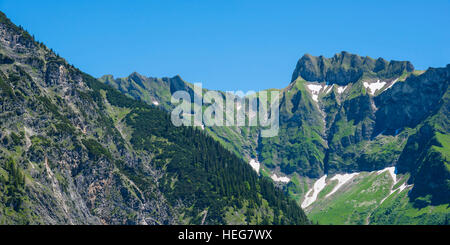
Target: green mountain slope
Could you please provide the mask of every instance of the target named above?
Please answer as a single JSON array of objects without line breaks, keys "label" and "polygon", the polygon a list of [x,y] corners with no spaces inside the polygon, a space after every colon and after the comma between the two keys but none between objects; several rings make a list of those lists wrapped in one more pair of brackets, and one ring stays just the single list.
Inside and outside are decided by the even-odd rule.
[{"label": "green mountain slope", "polygon": [[[436,211],[440,218],[409,219],[397,218],[390,219],[379,216],[375,219],[376,214],[380,214],[380,202],[386,195],[364,197],[374,204],[368,208],[358,209],[347,201],[359,202],[351,196],[347,196],[343,192],[342,202],[348,205],[347,209],[365,213],[365,215],[355,215],[345,220],[337,219],[322,213],[318,220],[325,223],[327,219],[339,223],[380,223],[384,222],[399,223],[442,223],[442,218],[449,214],[447,209],[436,208],[449,203],[448,118],[448,90],[450,66],[443,68],[431,68],[426,71],[415,71],[411,63],[406,61],[387,61],[381,58],[374,59],[343,52],[330,58],[306,55],[299,60],[290,85],[281,91],[280,106],[280,130],[277,136],[270,138],[260,138],[261,127],[205,127],[205,131],[220,143],[246,160],[255,159],[261,163],[260,171],[262,175],[270,177],[301,204],[306,200],[306,194],[320,177],[327,175],[331,176],[348,173],[372,172],[395,166],[396,172],[405,176],[410,191],[399,197],[396,206],[388,209],[403,208],[395,211],[397,216],[414,213],[421,213],[423,209],[431,210],[431,216]],[[126,94],[151,104],[152,100],[145,97],[145,93],[156,93],[147,85],[122,91]],[[319,195],[317,203],[313,203],[307,210],[314,218],[319,217],[315,208],[316,204],[322,210],[334,206],[333,201],[319,202],[325,197]],[[109,81],[105,77],[99,80],[122,88],[127,83],[122,81],[132,78],[133,74],[128,78]],[[379,185],[387,191],[392,187],[390,181],[377,181]],[[376,183],[368,178],[361,178],[359,185],[371,188],[367,183]],[[288,182],[279,181],[278,176],[288,177]],[[156,80],[146,79],[151,84],[160,84]],[[161,106],[170,111],[171,106]],[[358,191],[369,191],[361,187]],[[164,95],[170,91],[166,87]],[[327,189],[332,189],[332,185],[327,185]]]},{"label": "green mountain slope", "polygon": [[26,32],[9,21],[4,14],[0,12],[0,52],[1,56],[0,71],[0,224],[236,224],[307,224],[308,220],[301,208],[268,180],[260,177],[241,159],[198,129],[190,127],[173,127],[168,114],[164,111],[140,101],[129,98],[114,88],[100,82],[70,65],[63,59],[36,41]]},{"label": "green mountain slope", "polygon": [[[330,68],[325,65],[323,69],[310,68],[309,62],[302,58],[294,74],[315,74],[312,79],[331,79],[328,83],[313,81],[308,83],[323,86],[318,95],[317,104],[325,114],[323,118],[327,125],[326,134],[327,147],[324,160],[324,174],[331,176],[336,174],[369,172],[395,166],[395,172],[405,177],[406,188],[398,195],[389,196],[390,182],[382,179],[363,178],[355,179],[357,183],[340,190],[330,198],[319,194],[317,200],[307,210],[311,218],[319,223],[354,224],[443,224],[450,213],[448,208],[450,192],[449,186],[448,151],[446,142],[449,134],[448,123],[448,86],[450,79],[450,66],[443,68],[431,68],[424,72],[414,72],[408,63],[395,62],[395,67],[402,67],[395,75],[376,74],[364,65],[356,67],[348,66],[356,60],[372,61],[368,58],[359,58],[346,52],[324,61],[335,65]],[[355,69],[361,72],[353,82],[345,82],[353,74]],[[334,62],[347,55],[347,62],[340,63]],[[315,179],[308,184],[308,190],[312,189],[313,183],[317,183]],[[343,79],[334,80],[337,71]],[[339,88],[335,90],[327,89],[326,85]],[[327,183],[325,187],[331,189],[333,182]],[[300,201],[305,205],[306,193]],[[297,189],[305,189],[304,185],[299,185]],[[296,190],[291,185],[286,188]]]},{"label": "green mountain slope", "polygon": [[[189,93],[191,97],[198,96],[194,91],[194,85],[183,80],[178,76],[171,78],[158,78],[146,77],[135,72],[124,78],[114,78],[110,75],[103,76],[98,80],[116,88],[129,97],[146,102],[148,104],[156,106],[169,112],[175,107],[171,102],[171,97],[174,92],[179,91],[185,91]],[[238,127],[234,126],[226,127],[208,126],[210,127],[203,127],[206,133],[222,144],[226,148],[247,161],[256,156],[256,147],[258,139],[258,131],[250,127]],[[217,90],[225,99],[225,93]],[[203,93],[210,91],[207,89],[203,89]]]}]

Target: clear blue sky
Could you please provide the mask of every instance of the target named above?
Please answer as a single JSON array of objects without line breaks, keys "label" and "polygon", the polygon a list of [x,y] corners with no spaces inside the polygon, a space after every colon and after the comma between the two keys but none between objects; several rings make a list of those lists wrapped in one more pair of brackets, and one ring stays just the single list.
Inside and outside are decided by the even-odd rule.
[{"label": "clear blue sky", "polygon": [[135,71],[148,76],[158,77],[180,75],[188,82],[202,82],[205,88],[227,90],[257,90],[269,88],[282,88],[288,85],[297,61],[304,53],[329,57],[343,50],[374,58],[381,57],[398,60],[409,60],[419,69],[444,66],[450,62],[450,0],[422,1],[409,0],[379,1],[232,1],[122,1],[108,0],[54,1],[0,0],[0,9],[17,24],[22,26],[36,37],[80,69],[97,77],[106,74],[112,74],[116,77],[126,76]]}]

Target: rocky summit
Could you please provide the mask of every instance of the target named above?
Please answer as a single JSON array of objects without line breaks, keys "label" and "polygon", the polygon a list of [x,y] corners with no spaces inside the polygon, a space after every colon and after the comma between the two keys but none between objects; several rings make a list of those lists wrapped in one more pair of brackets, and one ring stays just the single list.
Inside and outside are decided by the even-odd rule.
[{"label": "rocky summit", "polygon": [[414,66],[408,61],[387,61],[382,58],[374,59],[367,57],[362,57],[344,51],[335,55],[331,58],[326,58],[323,56],[316,57],[308,54],[304,55],[298,62],[292,77],[292,81],[294,81],[300,77],[307,81],[327,82],[329,84],[345,85],[356,82],[364,76],[369,77],[373,77],[386,79],[398,77],[404,73],[414,71]]}]

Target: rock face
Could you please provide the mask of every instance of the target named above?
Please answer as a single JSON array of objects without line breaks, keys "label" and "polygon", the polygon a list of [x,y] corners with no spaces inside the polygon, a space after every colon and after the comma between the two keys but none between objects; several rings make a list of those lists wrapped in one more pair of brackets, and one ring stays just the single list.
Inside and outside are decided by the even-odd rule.
[{"label": "rock face", "polygon": [[[26,32],[12,23],[0,11],[0,224],[235,224],[307,224],[308,220],[302,210],[280,190],[269,181],[258,177],[247,163],[238,158],[199,130],[173,126],[167,113],[159,109],[128,97],[112,87],[104,84],[75,68],[42,44],[38,43]],[[132,74],[129,79],[120,84],[113,84],[112,77],[104,77],[105,81],[123,91],[134,89],[135,84],[148,87],[157,82],[172,89],[185,85],[179,77],[150,81],[137,74]]]},{"label": "rock face", "polygon": [[302,57],[298,62],[292,77],[292,82],[300,77],[307,81],[326,82],[330,84],[345,85],[356,82],[364,75],[372,75],[377,77],[386,79],[401,76],[403,73],[415,71],[413,65],[407,61],[391,61],[389,62],[381,58],[375,60],[369,57],[363,57],[343,51],[331,58],[326,58],[322,56],[316,57],[307,54]]},{"label": "rock face", "polygon": [[[449,99],[450,65],[444,68],[431,68],[424,72],[414,72],[414,68],[409,62],[385,61],[381,58],[376,61],[367,57],[363,58],[343,52],[329,59],[307,55],[301,58],[293,75],[293,81],[288,90],[297,87],[307,88],[313,84],[324,87],[318,95],[307,89],[295,91],[302,94],[290,96],[294,98],[316,96],[316,102],[305,100],[299,105],[294,104],[293,111],[297,111],[309,118],[315,118],[311,114],[323,119],[323,124],[313,121],[303,121],[300,114],[294,123],[304,132],[313,131],[317,135],[322,136],[321,144],[309,144],[310,148],[322,153],[315,156],[319,165],[316,169],[324,169],[316,174],[303,170],[313,168],[309,159],[309,164],[304,165],[305,160],[298,160],[295,172],[316,178],[324,174],[345,173],[360,171],[373,171],[396,165],[400,174],[411,173],[408,183],[414,185],[410,197],[418,206],[437,205],[450,202],[448,181],[450,177],[448,152],[449,122],[448,115]],[[269,147],[275,152],[282,152],[289,143]],[[286,159],[295,158],[295,154],[289,152]],[[279,138],[290,138],[288,134],[281,134]],[[326,88],[333,85],[338,90]],[[306,107],[305,105],[313,103],[315,106]],[[274,160],[269,160],[270,166]],[[268,162],[263,158],[262,163]]]},{"label": "rock face", "polygon": [[395,130],[406,127],[414,128],[427,117],[436,113],[438,108],[443,104],[442,99],[447,90],[450,77],[450,65],[445,68],[431,68],[421,76],[408,78],[406,82],[394,84],[392,88],[381,94],[375,98],[375,104],[378,109],[376,112],[376,125],[375,134],[383,131],[394,134]]},{"label": "rock face", "polygon": [[[155,199],[138,198],[136,194],[140,191],[129,177],[118,171],[114,161],[110,158],[97,156],[93,145],[99,150],[104,148],[100,145],[117,144],[117,149],[113,154],[118,154],[132,165],[149,158],[148,154],[138,154],[127,152],[119,136],[117,129],[108,125],[109,119],[92,97],[94,93],[88,86],[83,74],[43,45],[35,42],[29,34],[13,24],[0,12],[0,51],[3,57],[0,66],[0,82],[1,86],[0,115],[1,136],[0,151],[0,183],[2,187],[0,193],[0,223],[5,224],[151,224],[174,222],[174,217],[170,217],[170,207],[162,194],[153,185],[145,191],[161,198]],[[10,182],[21,173],[25,173],[23,184]],[[148,175],[157,180],[155,173],[147,169]],[[99,137],[105,133],[110,134],[106,137]],[[96,140],[86,141],[90,136]],[[11,185],[18,188],[9,189]]]}]

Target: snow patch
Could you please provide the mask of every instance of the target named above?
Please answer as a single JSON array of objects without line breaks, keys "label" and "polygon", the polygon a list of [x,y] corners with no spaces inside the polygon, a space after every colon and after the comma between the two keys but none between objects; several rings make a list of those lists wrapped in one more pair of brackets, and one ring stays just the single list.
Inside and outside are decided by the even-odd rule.
[{"label": "snow patch", "polygon": [[399,192],[403,191],[403,190],[408,187],[410,186],[405,184],[407,183],[403,183],[400,187],[398,187]]},{"label": "snow patch", "polygon": [[332,85],[328,88],[329,89],[324,92],[327,94],[331,91],[332,91],[332,90],[334,86],[334,84]]},{"label": "snow patch", "polygon": [[331,177],[331,181],[336,180],[338,180],[338,183],[330,193],[325,196],[328,197],[335,193],[338,190],[347,182],[351,179],[359,174],[360,173],[352,173],[350,174],[336,174],[332,179]]},{"label": "snow patch", "polygon": [[[308,191],[305,196],[305,198],[302,204],[301,205],[302,208],[305,208],[309,206],[315,201],[316,201],[317,197],[321,190],[325,187],[327,175],[325,175],[323,176],[315,182],[313,188]],[[312,196],[310,196],[310,195],[312,191]]]},{"label": "snow patch", "polygon": [[340,95],[341,94],[346,90],[348,85],[344,87],[340,86],[338,86],[337,91]]},{"label": "snow patch", "polygon": [[[341,189],[347,183],[356,176],[360,174],[360,172],[355,173],[347,174],[337,174],[332,177],[328,183],[326,182],[327,175],[323,176],[315,182],[312,188],[307,192],[301,205],[302,208],[306,208],[315,202],[319,194],[325,187],[328,184],[332,181],[337,180],[338,184],[334,187],[332,191],[323,198],[328,198]],[[390,187],[390,191],[387,196],[386,196],[381,200],[380,204],[384,202],[388,197],[395,193],[399,193],[403,191],[408,188],[412,187],[414,185],[407,185],[407,182],[403,183],[398,187],[394,189],[394,186],[399,183],[399,179],[396,173],[396,167],[387,167],[387,168],[377,171],[370,172],[370,174],[374,174],[374,173],[378,175],[383,173],[388,172],[393,181],[392,185]]]},{"label": "snow patch", "polygon": [[252,168],[259,174],[260,167],[260,163],[256,160],[255,159],[251,159],[249,163]]},{"label": "snow patch", "polygon": [[377,90],[379,90],[385,86],[386,82],[380,82],[380,80],[377,80],[377,82],[373,83],[364,82],[363,84],[366,89],[369,88],[369,93],[372,95],[374,95]]},{"label": "snow patch", "polygon": [[322,88],[322,85],[312,84],[307,84],[307,88],[311,91],[312,97],[313,100],[317,102],[318,102],[318,97],[319,93]]},{"label": "snow patch", "polygon": [[275,174],[274,173],[271,177],[273,181],[278,182],[288,183],[291,180],[287,177],[279,177]]}]

